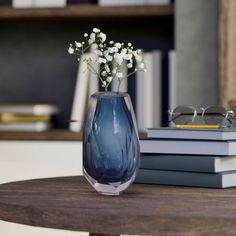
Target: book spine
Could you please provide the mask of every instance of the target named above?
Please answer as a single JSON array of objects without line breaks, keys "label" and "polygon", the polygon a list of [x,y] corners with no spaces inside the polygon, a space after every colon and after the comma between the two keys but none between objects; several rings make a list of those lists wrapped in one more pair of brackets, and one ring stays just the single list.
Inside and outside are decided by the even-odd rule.
[{"label": "book spine", "polygon": [[[145,73],[143,72],[137,72],[136,75],[136,95],[135,106],[136,114],[138,129],[140,131],[145,131],[144,115],[144,101],[145,97],[144,92],[144,83],[145,83],[144,79]],[[144,57],[144,52],[143,55]]]},{"label": "book spine", "polygon": [[87,100],[88,85],[89,73],[87,69],[87,65],[84,59],[87,57],[91,57],[91,53],[87,53],[83,55],[82,54],[80,61],[78,69],[77,79],[75,88],[74,97],[73,103],[72,106],[71,120],[76,122],[71,122],[69,128],[71,131],[75,132],[79,132],[81,131],[84,119],[86,106]]},{"label": "book spine", "polygon": [[130,5],[144,5],[144,0],[100,0],[98,1],[99,5],[103,6],[107,6],[111,5],[115,6]]},{"label": "book spine", "polygon": [[12,6],[15,8],[29,8],[33,7],[33,0],[13,0],[12,2]]},{"label": "book spine", "polygon": [[175,51],[170,51],[168,55],[169,61],[169,109],[173,109],[177,106],[176,97],[176,85],[177,87],[176,80],[176,55]]},{"label": "book spine", "polygon": [[222,176],[223,175],[219,174],[197,173],[193,172],[167,171],[155,170],[151,170],[139,169],[138,172],[137,176],[135,180],[135,184],[136,183],[155,184],[170,185],[189,186],[198,187],[223,188],[222,183]]},{"label": "book spine", "polygon": [[[210,156],[187,155],[165,155],[149,154],[151,155],[145,154],[141,154],[141,164],[140,168],[143,169],[167,170],[169,170],[195,172],[200,172],[215,173],[216,171],[215,166],[215,162],[218,157]],[[217,172],[221,171],[220,170],[219,168]]]},{"label": "book spine", "polygon": [[33,6],[36,7],[65,7],[66,5],[66,0],[49,0],[51,1],[47,0],[33,0]]}]

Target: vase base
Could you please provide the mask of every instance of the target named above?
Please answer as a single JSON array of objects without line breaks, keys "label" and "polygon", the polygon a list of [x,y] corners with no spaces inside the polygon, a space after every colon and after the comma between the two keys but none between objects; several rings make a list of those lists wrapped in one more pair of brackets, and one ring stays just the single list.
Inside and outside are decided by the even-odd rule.
[{"label": "vase base", "polygon": [[129,180],[123,183],[124,182],[117,182],[107,183],[107,184],[96,182],[98,181],[94,179],[90,176],[89,176],[85,170],[83,170],[83,173],[85,177],[88,181],[99,194],[113,196],[119,196],[121,192],[125,190],[134,180],[136,176],[136,171],[133,175]]}]

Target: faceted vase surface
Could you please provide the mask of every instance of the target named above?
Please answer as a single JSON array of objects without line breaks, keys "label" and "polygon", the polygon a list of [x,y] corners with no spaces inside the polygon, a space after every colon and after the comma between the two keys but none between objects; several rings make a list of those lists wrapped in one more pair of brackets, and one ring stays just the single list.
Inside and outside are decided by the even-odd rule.
[{"label": "faceted vase surface", "polygon": [[88,109],[84,125],[83,134],[83,171],[84,175],[89,182],[99,193],[107,195],[118,195],[130,185],[134,181],[140,162],[140,149],[136,122],[132,105],[129,95],[125,93],[103,92],[99,92],[94,94],[90,97]]}]

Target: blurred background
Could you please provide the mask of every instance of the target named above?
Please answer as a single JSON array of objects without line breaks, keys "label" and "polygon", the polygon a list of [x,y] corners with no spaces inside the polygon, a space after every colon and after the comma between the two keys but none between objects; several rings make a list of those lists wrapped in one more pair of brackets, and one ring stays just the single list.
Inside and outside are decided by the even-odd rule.
[{"label": "blurred background", "polygon": [[[124,0],[120,1],[104,0],[93,1],[85,0],[57,1],[23,0],[0,0],[0,155],[0,183],[25,179],[82,174],[82,142],[81,126],[74,130],[70,129],[70,122],[72,111],[74,107],[76,85],[82,79],[78,77],[79,64],[75,57],[68,54],[69,43],[76,41],[82,41],[84,32],[90,33],[94,27],[101,29],[110,40],[121,42],[132,42],[135,48],[141,48],[147,60],[147,75],[141,73],[130,79],[123,89],[130,94],[137,117],[140,132],[140,136],[145,135],[146,128],[161,126],[168,122],[167,110],[179,105],[192,105],[196,107],[220,104],[232,109],[236,107],[235,65],[236,61],[235,51],[236,31],[234,24],[236,17],[236,4],[234,0],[166,0],[140,1]],[[141,78],[153,89],[151,93],[139,92]],[[14,235],[7,226],[0,222],[0,235]],[[81,112],[85,112],[89,95],[88,86],[84,88],[87,96],[82,105]],[[26,235],[27,231],[21,230],[22,235]],[[149,110],[143,110],[145,106],[149,106]],[[35,235],[30,231],[29,235]]]}]

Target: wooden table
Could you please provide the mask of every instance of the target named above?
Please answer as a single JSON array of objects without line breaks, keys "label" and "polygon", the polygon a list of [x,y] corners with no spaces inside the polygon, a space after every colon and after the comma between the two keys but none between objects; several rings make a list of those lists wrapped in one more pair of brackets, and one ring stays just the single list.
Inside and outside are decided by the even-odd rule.
[{"label": "wooden table", "polygon": [[7,221],[35,226],[63,229],[78,231],[88,231],[94,233],[90,235],[128,234],[161,235],[235,235],[236,231],[236,189],[224,189],[226,190],[182,187],[172,187],[153,185],[146,185],[134,184],[119,197],[113,197],[98,195],[83,177],[62,177],[56,178],[40,179],[9,183],[0,185],[0,219]]}]

